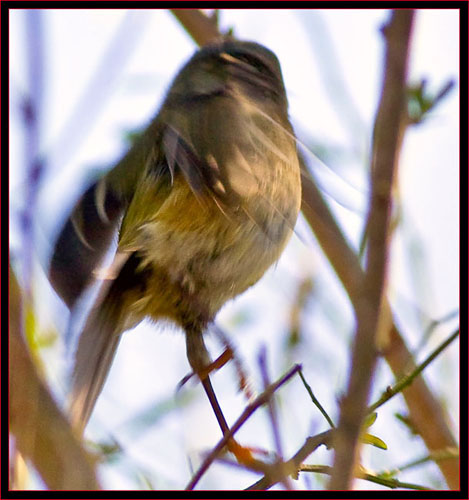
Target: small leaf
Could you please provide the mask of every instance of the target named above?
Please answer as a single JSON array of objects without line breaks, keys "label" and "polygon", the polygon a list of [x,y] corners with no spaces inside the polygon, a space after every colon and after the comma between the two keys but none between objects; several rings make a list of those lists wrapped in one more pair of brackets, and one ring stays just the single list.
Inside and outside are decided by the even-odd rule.
[{"label": "small leaf", "polygon": [[451,79],[435,94],[431,95],[426,91],[426,80],[424,79],[419,83],[412,85],[407,88],[407,94],[408,116],[410,120],[410,123],[417,124],[422,122],[427,116],[452,89],[455,85],[455,81]]},{"label": "small leaf", "polygon": [[366,433],[361,436],[361,441],[365,444],[369,444],[381,449],[386,450],[388,449],[386,443],[379,438],[373,435]]},{"label": "small leaf", "polygon": [[373,412],[366,417],[363,424],[363,428],[368,428],[372,426],[376,420],[377,418],[377,412]]},{"label": "small leaf", "polygon": [[392,479],[399,473],[399,470],[398,469],[394,469],[392,470],[387,470],[381,471],[378,475],[377,473],[377,477],[387,480]]}]

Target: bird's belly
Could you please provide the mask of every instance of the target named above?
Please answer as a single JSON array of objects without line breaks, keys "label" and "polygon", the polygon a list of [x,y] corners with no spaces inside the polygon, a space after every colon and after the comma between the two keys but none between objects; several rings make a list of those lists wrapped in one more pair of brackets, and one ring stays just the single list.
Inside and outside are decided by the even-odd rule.
[{"label": "bird's belly", "polygon": [[159,211],[157,218],[143,227],[141,245],[142,267],[150,271],[147,288],[149,292],[145,307],[145,314],[157,319],[167,317],[181,324],[194,321],[206,322],[211,320],[224,303],[238,295],[257,282],[271,265],[277,260],[289,237],[292,229],[283,216],[277,214],[271,217],[270,226],[274,222],[276,226],[275,233],[268,234],[261,224],[242,210],[224,214],[217,206],[203,206],[193,195],[176,201],[178,212],[166,207]]}]

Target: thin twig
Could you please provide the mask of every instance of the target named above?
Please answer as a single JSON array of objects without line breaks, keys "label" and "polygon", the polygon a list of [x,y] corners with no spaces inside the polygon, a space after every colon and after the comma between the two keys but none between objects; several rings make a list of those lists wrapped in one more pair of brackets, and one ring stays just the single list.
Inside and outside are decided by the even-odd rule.
[{"label": "thin twig", "polygon": [[381,98],[376,119],[373,152],[373,161],[371,176],[371,197],[369,205],[368,232],[368,249],[366,263],[365,279],[360,281],[362,288],[359,300],[355,308],[357,327],[354,341],[349,381],[346,394],[342,399],[340,417],[334,444],[335,452],[333,469],[329,486],[334,490],[349,489],[354,470],[360,434],[377,356],[376,346],[379,316],[385,285],[388,255],[392,199],[391,194],[395,169],[398,159],[398,151],[401,140],[401,125],[404,114],[406,78],[410,37],[414,14],[414,10],[394,10],[389,23],[385,28],[386,46],[385,73]]},{"label": "thin twig", "polygon": [[189,483],[186,487],[187,490],[192,490],[196,485],[202,476],[228,442],[253,413],[261,406],[267,403],[275,391],[289,380],[301,369],[301,365],[296,365],[277,381],[272,384],[250,404],[245,409],[241,415],[236,421],[232,427],[223,437],[213,449],[204,461]]},{"label": "thin twig", "polygon": [[417,355],[428,341],[433,333],[435,329],[436,329],[444,323],[451,321],[457,317],[459,317],[459,309],[458,309],[446,314],[442,317],[438,319],[432,319],[423,333],[420,341],[418,345],[415,349],[413,353],[414,357]]},{"label": "thin twig", "polygon": [[[400,488],[416,490],[429,490],[430,488],[412,483],[402,482],[396,479],[380,477],[380,476],[368,473],[363,472],[359,472],[356,477],[377,484],[393,489]],[[332,468],[328,466],[318,465],[307,465],[305,464],[300,467],[300,471],[305,472],[309,472],[325,474],[331,475]]]},{"label": "thin twig", "polygon": [[400,466],[394,468],[389,471],[385,471],[381,474],[377,475],[382,475],[386,473],[391,476],[393,475],[429,462],[437,462],[450,459],[455,459],[459,458],[459,452],[458,448],[448,448],[443,450],[442,450],[431,453],[425,456],[418,459],[413,460]]},{"label": "thin twig", "polygon": [[[421,375],[414,379],[412,384],[404,389],[402,393],[405,399],[413,425],[426,444],[428,450],[432,452],[451,447],[457,447],[457,443],[449,427],[449,417],[441,404],[436,398],[425,382],[424,377]],[[398,380],[402,377],[403,373],[407,373],[411,370],[415,369],[416,365],[410,352],[395,326],[391,329],[390,348],[385,352],[386,360]],[[448,485],[452,489],[459,489],[460,472],[458,459],[436,462]]]},{"label": "thin twig", "polygon": [[442,352],[459,336],[459,328],[454,332],[443,342],[419,365],[408,375],[399,380],[392,388],[388,388],[377,401],[368,408],[367,413],[370,414],[385,403],[390,399],[401,392],[412,383],[417,376]]},{"label": "thin twig", "polygon": [[320,403],[315,396],[310,386],[307,382],[303,375],[302,370],[300,370],[299,375],[304,385],[312,400],[312,401],[319,410],[323,416],[324,416],[331,428],[335,428],[335,426],[332,420],[328,414]]},{"label": "thin twig", "polygon": [[[303,461],[320,446],[323,445],[330,447],[334,431],[335,430],[331,429],[315,436],[308,437],[304,444],[289,461],[284,464],[284,470],[293,470],[296,474]],[[266,475],[258,481],[245,489],[248,490],[263,490],[268,489],[278,482],[279,479],[270,475]]]}]

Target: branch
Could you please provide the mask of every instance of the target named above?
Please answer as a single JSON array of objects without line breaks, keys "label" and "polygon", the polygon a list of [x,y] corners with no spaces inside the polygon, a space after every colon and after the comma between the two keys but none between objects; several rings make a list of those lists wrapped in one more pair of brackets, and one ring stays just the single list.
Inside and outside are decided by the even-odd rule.
[{"label": "branch", "polygon": [[[423,439],[429,452],[436,452],[448,448],[457,448],[457,443],[448,425],[449,418],[442,406],[437,400],[426,384],[421,374],[413,380],[412,384],[403,390],[403,395],[409,410],[410,418],[417,432]],[[416,365],[410,352],[395,326],[391,329],[390,348],[385,352],[386,360],[398,380],[406,372],[416,370]],[[436,463],[450,488],[456,490],[460,488],[459,458],[455,458],[437,462]]]},{"label": "branch", "polygon": [[[317,186],[306,168],[300,155],[300,161],[306,181],[302,186],[302,211],[316,238],[347,293],[351,302],[355,307],[361,294],[359,285],[364,278],[364,273],[360,265],[359,259],[350,246]],[[448,418],[446,412],[427,385],[423,377],[419,376],[414,381],[412,385],[404,390],[403,394],[413,422],[429,451],[434,451],[449,447],[456,447],[457,444],[448,425]],[[388,344],[382,353],[396,378],[400,378],[406,370],[415,368],[415,363],[402,335],[396,325],[390,322],[386,333],[388,337]],[[459,462],[455,460],[449,460],[437,464],[451,489],[459,489]]]},{"label": "branch", "polygon": [[50,490],[95,490],[100,489],[91,460],[72,431],[70,425],[57,406],[44,383],[39,377],[21,332],[20,304],[21,298],[21,291],[10,268],[9,276],[10,292],[9,379],[9,414],[10,432],[15,436],[15,445],[24,458],[30,460]]},{"label": "branch", "polygon": [[434,452],[418,459],[413,460],[403,465],[394,468],[390,470],[383,471],[381,475],[387,474],[391,476],[406,470],[423,465],[429,462],[446,461],[444,460],[459,458],[459,450],[456,448],[448,448],[438,451]]},{"label": "branch", "polygon": [[[430,488],[411,483],[402,482],[393,478],[387,478],[365,472],[359,471],[356,476],[358,478],[393,489],[398,488],[417,490],[429,490]],[[316,465],[309,465],[305,464],[300,467],[300,471],[305,472],[309,472],[325,474],[332,474],[332,468],[328,466]]]},{"label": "branch", "polygon": [[[325,445],[329,448],[333,439],[334,428],[312,437],[308,437],[304,444],[290,460],[285,463],[282,469],[285,470],[292,470],[296,472],[300,469],[302,462],[321,445]],[[264,477],[246,489],[247,490],[263,490],[268,489],[278,482],[279,482],[281,478],[276,478],[266,474]]]},{"label": "branch", "polygon": [[[301,365],[296,365],[277,381],[268,386],[253,402],[248,405],[240,416],[229,430],[218,443],[204,461],[185,489],[192,490],[211,464],[233,436],[253,413],[261,406],[268,403],[275,391],[289,380],[301,369]],[[260,468],[263,468],[264,464],[262,462],[256,461]]]},{"label": "branch", "polygon": [[216,20],[205,15],[201,10],[195,9],[171,9],[171,12],[178,20],[197,45],[202,46],[210,43],[223,37],[223,36],[219,31],[216,22]]},{"label": "branch", "polygon": [[315,396],[310,385],[307,382],[303,375],[302,370],[299,370],[299,375],[313,403],[318,409],[324,417],[330,426],[331,428],[335,428],[335,426],[332,420],[326,411]]},{"label": "branch", "polygon": [[329,489],[336,490],[349,489],[353,477],[360,432],[366,409],[373,374],[377,356],[377,336],[379,315],[385,284],[388,255],[389,231],[392,202],[391,193],[395,169],[398,159],[402,119],[404,110],[407,67],[410,37],[414,14],[414,10],[394,10],[389,24],[385,28],[385,35],[387,43],[385,73],[381,98],[376,119],[371,184],[372,189],[369,207],[368,232],[368,249],[365,275],[361,282],[362,290],[355,307],[357,326],[354,342],[351,367],[347,393],[342,400],[339,424],[334,440],[335,456]]},{"label": "branch", "polygon": [[[303,461],[322,444],[330,446],[332,442],[333,429],[330,431],[308,438],[306,442],[290,460],[284,463],[277,464],[277,469],[273,468],[261,479],[249,487],[248,490],[259,490],[268,489],[285,478],[285,471],[305,471],[331,474],[331,467],[304,465]],[[459,330],[451,335],[410,374],[402,379],[391,389],[387,390],[377,402],[368,408],[366,413],[370,414],[383,404],[410,384],[450,343],[456,339],[459,334]],[[384,473],[372,475],[359,470],[356,477],[392,488],[428,489],[422,486],[401,482],[391,477],[385,477]],[[395,469],[395,473],[431,460],[437,462],[458,459],[458,448],[446,448]],[[318,406],[330,425],[334,428],[333,422],[316,399],[304,377],[300,369],[299,374],[314,403]],[[259,468],[249,467],[231,462],[226,462],[233,466],[241,466],[249,470],[263,471]]]},{"label": "branch", "polygon": [[447,347],[459,336],[459,328],[454,332],[439,346],[417,367],[408,375],[399,380],[392,388],[388,388],[380,398],[373,404],[372,404],[365,413],[370,414],[385,403],[390,399],[401,392],[407,387],[410,386],[417,376]]}]

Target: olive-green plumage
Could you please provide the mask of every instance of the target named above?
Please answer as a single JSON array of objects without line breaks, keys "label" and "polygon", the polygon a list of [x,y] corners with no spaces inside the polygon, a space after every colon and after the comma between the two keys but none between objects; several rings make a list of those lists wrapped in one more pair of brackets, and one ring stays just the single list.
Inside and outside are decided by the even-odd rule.
[{"label": "olive-green plumage", "polygon": [[[122,161],[89,189],[75,209],[59,237],[51,264],[51,282],[71,308],[86,286],[96,278],[104,278],[98,298],[81,334],[76,355],[72,395],[72,416],[77,426],[83,428],[90,415],[110,367],[121,334],[147,317],[172,320],[186,331],[188,359],[195,371],[208,362],[201,335],[223,304],[256,283],[279,257],[292,232],[300,207],[300,176],[295,141],[288,117],[286,96],[279,64],[274,54],[260,45],[248,42],[227,41],[205,47],[194,55],[178,74],[159,113]],[[103,254],[117,229],[119,233],[117,253],[113,264],[105,272],[97,271]]]}]

